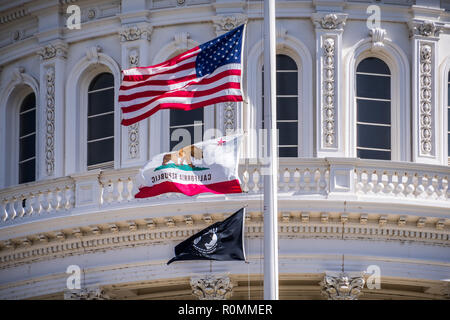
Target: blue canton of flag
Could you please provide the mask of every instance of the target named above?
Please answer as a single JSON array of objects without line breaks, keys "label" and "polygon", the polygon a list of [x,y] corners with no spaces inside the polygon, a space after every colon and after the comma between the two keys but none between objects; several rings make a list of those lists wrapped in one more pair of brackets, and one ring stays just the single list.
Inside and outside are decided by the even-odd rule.
[{"label": "blue canton of flag", "polygon": [[231,63],[240,63],[241,61],[242,37],[244,25],[243,25],[215,39],[205,43],[199,46],[201,50],[197,56],[196,65],[196,72],[198,77],[201,77],[210,73],[211,73],[219,67]]}]

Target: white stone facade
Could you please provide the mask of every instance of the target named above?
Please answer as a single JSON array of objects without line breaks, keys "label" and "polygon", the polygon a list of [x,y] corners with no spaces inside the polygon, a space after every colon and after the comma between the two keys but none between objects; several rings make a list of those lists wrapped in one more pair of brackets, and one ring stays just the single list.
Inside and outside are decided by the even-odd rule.
[{"label": "white stone facade", "polygon": [[[263,47],[263,9],[261,1],[195,0],[30,1],[23,4],[0,0],[0,222],[0,299],[84,297],[122,299],[194,298],[208,296],[244,299],[262,298],[262,191],[263,181],[257,159],[261,110]],[[280,298],[311,299],[322,298],[320,284],[327,272],[340,272],[344,258],[345,271],[364,273],[368,285],[368,266],[380,267],[381,289],[362,288],[358,298],[396,298],[441,299],[450,297],[450,206],[448,140],[448,89],[450,66],[450,4],[445,0],[347,1],[332,0],[298,1],[277,1],[277,53],[289,55],[298,65],[298,158],[280,158],[279,181],[279,242]],[[154,155],[169,150],[169,111],[162,111],[131,127],[120,126],[121,114],[117,101],[122,69],[155,64],[213,38],[246,21],[247,27],[244,54],[244,103],[222,104],[204,109],[204,129],[216,128],[224,132],[238,130],[246,132],[239,171],[245,193],[232,195],[203,194],[192,197],[174,194],[139,200],[133,199],[135,173]],[[387,64],[391,72],[391,161],[356,159],[356,66],[366,57],[377,57]],[[181,262],[166,266],[176,244],[211,223],[222,219],[247,204],[246,245],[248,262],[213,262],[213,272],[220,274],[220,292],[204,294],[197,278],[210,272],[210,263],[203,261]],[[114,76],[114,166],[109,169],[87,170],[87,90],[92,79],[104,71]],[[21,99],[32,91],[36,96],[36,181],[18,185],[18,110]],[[69,292],[66,283],[69,265],[78,265],[82,271],[81,292]],[[66,28],[68,5],[77,5],[81,10],[81,29]],[[368,5],[376,5],[382,10],[380,27],[368,28]],[[197,289],[190,286],[195,278]]]}]

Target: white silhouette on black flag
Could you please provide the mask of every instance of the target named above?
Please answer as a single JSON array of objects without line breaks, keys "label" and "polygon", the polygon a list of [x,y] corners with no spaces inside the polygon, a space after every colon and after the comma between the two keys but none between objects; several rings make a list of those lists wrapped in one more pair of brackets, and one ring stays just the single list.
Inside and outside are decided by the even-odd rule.
[{"label": "white silhouette on black flag", "polygon": [[192,236],[175,247],[175,257],[170,260],[167,264],[177,261],[184,260],[216,260],[220,261],[241,260],[245,260],[244,243],[243,239],[244,235],[243,229],[244,227],[245,207],[238,211],[223,221],[215,223]]}]

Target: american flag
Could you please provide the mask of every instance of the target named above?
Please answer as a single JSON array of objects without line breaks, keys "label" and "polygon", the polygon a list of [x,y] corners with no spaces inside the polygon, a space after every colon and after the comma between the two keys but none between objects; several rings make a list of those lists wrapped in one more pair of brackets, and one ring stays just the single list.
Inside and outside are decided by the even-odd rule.
[{"label": "american flag", "polygon": [[128,126],[148,117],[161,109],[172,109],[191,110],[222,102],[233,101],[242,101],[241,82],[241,58],[244,29],[244,25],[242,25],[221,36],[185,52],[169,60],[154,66],[132,68],[123,71],[123,78],[119,93],[119,104],[122,110],[122,125]]}]

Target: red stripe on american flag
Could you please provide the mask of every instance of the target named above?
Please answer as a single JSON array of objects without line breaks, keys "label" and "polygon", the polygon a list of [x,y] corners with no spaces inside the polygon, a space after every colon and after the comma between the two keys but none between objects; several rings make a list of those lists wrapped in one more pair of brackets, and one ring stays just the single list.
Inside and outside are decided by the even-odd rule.
[{"label": "red stripe on american flag", "polygon": [[131,82],[144,81],[158,75],[169,74],[177,73],[177,72],[190,69],[195,69],[196,64],[195,60],[194,62],[190,62],[168,70],[153,74],[147,75],[124,75],[123,80],[124,81]]},{"label": "red stripe on american flag", "polygon": [[147,112],[133,118],[126,119],[122,119],[121,124],[127,126],[131,125],[144,119],[150,116],[159,110],[164,109],[177,109],[186,111],[195,109],[222,102],[228,102],[232,101],[235,102],[239,102],[243,101],[242,96],[240,95],[225,95],[200,102],[187,104],[177,103],[162,103],[156,106]]}]

